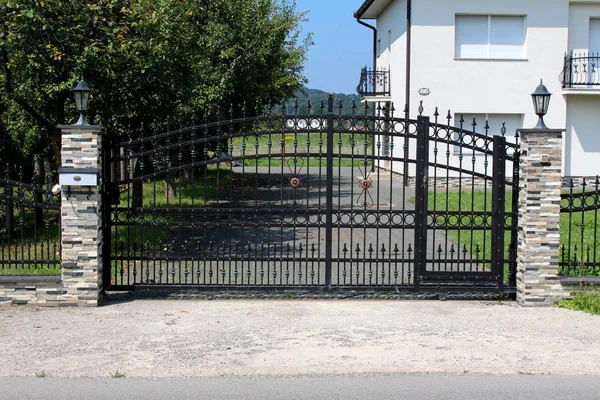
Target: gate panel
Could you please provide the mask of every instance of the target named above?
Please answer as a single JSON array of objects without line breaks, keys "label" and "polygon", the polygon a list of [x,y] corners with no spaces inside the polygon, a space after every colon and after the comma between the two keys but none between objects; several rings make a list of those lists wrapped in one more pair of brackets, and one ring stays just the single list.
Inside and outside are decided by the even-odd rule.
[{"label": "gate panel", "polygon": [[375,117],[369,114],[345,116],[340,114],[333,118],[333,187],[332,284],[335,289],[375,289],[412,290],[416,288],[414,252],[415,246],[415,215],[414,188],[404,186],[401,175],[394,172],[404,170],[404,164],[411,164],[414,168],[415,159],[405,159],[402,145],[413,146],[417,138],[416,121],[389,116],[390,110],[378,106]]},{"label": "gate panel", "polygon": [[476,132],[477,121],[473,120],[471,131],[463,128],[464,120],[459,121],[458,127],[452,126],[449,112],[446,124],[438,124],[436,111],[436,121],[427,128],[430,150],[425,153],[426,160],[427,210],[426,238],[423,245],[428,250],[422,273],[422,284],[480,288],[501,291],[512,275],[517,254],[513,250],[516,246],[517,212],[514,200],[518,194],[518,176],[515,172],[509,181],[506,177],[507,165],[518,172],[518,143],[507,143],[503,126],[499,130],[500,135],[493,135],[486,121],[483,135]]},{"label": "gate panel", "polygon": [[117,161],[127,165],[126,178],[120,180],[120,204],[113,208],[113,251],[114,285],[121,286],[146,284],[169,285],[233,286],[324,286],[326,282],[326,149],[324,120],[298,116],[297,121],[311,121],[311,126],[301,134],[297,126],[286,127],[287,119],[266,117],[231,123],[206,124],[197,128],[184,129],[156,135],[140,132],[140,136],[119,143],[127,154]]},{"label": "gate panel", "polygon": [[[119,134],[109,140],[111,168],[102,175],[106,185],[104,235],[108,243],[104,250],[106,270],[105,280],[115,289],[147,285],[272,289],[331,290],[438,290],[442,287],[502,289],[505,268],[511,277],[516,253],[507,251],[504,241],[515,248],[516,198],[506,200],[513,206],[505,209],[504,191],[516,188],[515,171],[510,181],[504,177],[504,164],[518,161],[517,144],[507,144],[503,137],[483,135],[457,128],[421,117],[417,120],[394,117],[391,106],[344,115],[331,98],[313,113],[285,115],[269,108],[266,115],[207,121],[188,128],[154,127]],[[404,171],[414,176],[414,185],[405,185]]]}]

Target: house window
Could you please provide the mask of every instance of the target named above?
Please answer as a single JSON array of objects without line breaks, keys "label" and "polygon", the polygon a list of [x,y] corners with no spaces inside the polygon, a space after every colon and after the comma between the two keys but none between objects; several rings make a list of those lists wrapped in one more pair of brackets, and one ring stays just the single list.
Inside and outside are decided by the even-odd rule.
[{"label": "house window", "polygon": [[[487,135],[491,137],[502,135],[503,122],[506,130],[504,134],[508,142],[515,143],[515,134],[517,129],[521,129],[523,125],[523,114],[481,114],[463,113],[462,116],[464,120],[463,126],[463,130],[473,132],[473,117],[476,122],[475,132],[479,134],[485,135],[485,125],[487,121],[490,128]],[[454,135],[454,139],[456,143],[454,147],[454,153],[472,154],[472,150],[460,146],[461,140],[461,135],[457,131]],[[454,116],[454,127],[460,127],[461,114],[457,112]],[[466,140],[469,144],[472,141],[470,137]],[[476,151],[476,155],[481,154]]]},{"label": "house window", "polygon": [[455,57],[466,59],[525,59],[525,16],[456,15],[455,28]]}]

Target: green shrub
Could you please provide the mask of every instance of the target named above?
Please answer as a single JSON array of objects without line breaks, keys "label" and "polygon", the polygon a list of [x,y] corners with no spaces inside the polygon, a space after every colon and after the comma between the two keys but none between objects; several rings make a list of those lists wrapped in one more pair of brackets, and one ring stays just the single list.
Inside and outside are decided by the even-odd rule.
[{"label": "green shrub", "polygon": [[577,293],[573,299],[569,300],[563,300],[559,302],[559,307],[567,309],[574,310],[583,311],[591,314],[600,315],[600,292],[584,292],[582,293]]}]

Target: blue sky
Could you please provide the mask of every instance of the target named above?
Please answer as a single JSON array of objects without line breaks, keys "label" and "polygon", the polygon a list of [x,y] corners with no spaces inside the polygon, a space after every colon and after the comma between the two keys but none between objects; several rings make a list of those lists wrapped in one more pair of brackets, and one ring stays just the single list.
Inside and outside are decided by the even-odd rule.
[{"label": "blue sky", "polygon": [[[308,21],[303,28],[303,32],[312,32],[314,45],[309,50],[304,72],[309,82],[307,86],[314,89],[320,89],[328,92],[349,93],[354,93],[359,80],[361,66],[371,65],[372,55],[372,30],[358,24],[352,14],[359,8],[364,0],[296,0],[297,12],[308,11],[307,15]],[[366,21],[370,24],[375,21]]]}]

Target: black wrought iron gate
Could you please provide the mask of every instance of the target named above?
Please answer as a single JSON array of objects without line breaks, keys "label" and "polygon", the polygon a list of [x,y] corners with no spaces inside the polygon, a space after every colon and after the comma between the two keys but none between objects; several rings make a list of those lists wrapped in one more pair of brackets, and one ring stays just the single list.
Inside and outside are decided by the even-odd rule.
[{"label": "black wrought iron gate", "polygon": [[[496,127],[501,135],[491,135],[487,124],[483,135],[463,128],[463,119],[453,126],[450,116],[442,123],[422,116],[415,120],[395,117],[391,106],[357,110],[354,104],[350,115],[342,115],[342,105],[330,98],[316,107],[309,105],[306,113],[285,113],[286,107],[257,108],[248,117],[244,107],[237,116],[232,113],[194,122],[191,127],[153,126],[127,132],[113,132],[105,137],[105,192],[104,249],[105,281],[114,290],[150,285],[232,289],[304,290],[497,291],[514,286],[518,144],[508,142],[501,127]],[[409,171],[411,185],[405,185],[401,172]]]}]

